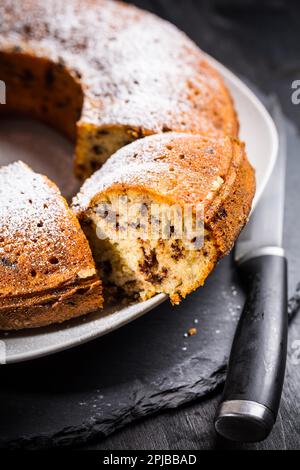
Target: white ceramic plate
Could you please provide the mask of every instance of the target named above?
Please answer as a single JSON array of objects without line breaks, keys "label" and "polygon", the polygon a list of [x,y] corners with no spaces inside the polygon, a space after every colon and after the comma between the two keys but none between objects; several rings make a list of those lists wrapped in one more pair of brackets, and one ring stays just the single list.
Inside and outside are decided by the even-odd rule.
[{"label": "white ceramic plate", "polygon": [[[14,363],[33,359],[79,345],[106,334],[136,319],[155,307],[165,300],[165,295],[159,295],[152,299],[126,308],[120,307],[95,313],[82,318],[72,320],[62,325],[56,325],[42,329],[8,333],[0,333],[0,363]],[[70,197],[76,192],[78,183],[71,177],[72,171],[72,146],[63,138],[53,131],[38,123],[22,119],[10,118],[2,121],[0,128],[0,164],[6,164],[12,161],[20,159],[30,164],[35,171],[44,173],[57,182],[66,197]],[[278,137],[276,129],[272,120],[265,108],[248,87],[226,68],[210,57],[208,58],[221,73],[234,98],[241,125],[241,139],[246,142],[248,156],[256,171],[257,189],[254,206],[260,198],[273,169],[276,160],[278,145]]]}]

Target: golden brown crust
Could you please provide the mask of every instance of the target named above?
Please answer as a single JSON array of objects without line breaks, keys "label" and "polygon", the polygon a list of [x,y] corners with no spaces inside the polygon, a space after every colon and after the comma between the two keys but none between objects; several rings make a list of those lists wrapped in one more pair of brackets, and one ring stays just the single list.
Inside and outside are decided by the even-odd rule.
[{"label": "golden brown crust", "polygon": [[20,162],[0,168],[0,328],[32,327],[47,324],[95,310],[102,305],[101,285],[97,277],[90,249],[76,218],[68,208],[66,201],[62,198],[56,186],[45,177],[32,172],[29,167]]},{"label": "golden brown crust", "polygon": [[80,284],[59,289],[50,293],[40,294],[35,297],[14,299],[14,306],[12,300],[9,306],[4,306],[0,303],[0,330],[15,330],[27,328],[35,328],[49,325],[55,323],[61,323],[70,319],[81,316],[94,311],[102,307],[103,303],[102,298],[102,289],[99,279]]},{"label": "golden brown crust", "polygon": [[89,217],[89,210],[110,194],[133,190],[142,194],[148,193],[157,201],[169,204],[203,206],[206,230],[214,245],[201,276],[185,290],[171,296],[173,303],[178,303],[180,298],[202,285],[220,257],[229,251],[248,218],[255,189],[255,181],[254,172],[246,157],[244,145],[237,140],[219,135],[218,139],[192,135],[170,133],[145,138],[125,147],[109,159],[102,168],[86,181],[77,197],[73,201],[73,208],[78,217],[83,220]]},{"label": "golden brown crust", "polygon": [[[207,62],[206,57],[188,38],[175,27],[151,14],[119,2],[104,0],[74,0],[45,2],[41,0],[23,0],[21,9],[19,0],[2,0],[0,7],[0,65],[2,76],[7,86],[7,106],[0,108],[1,112],[9,110],[26,112],[55,126],[76,141],[76,155],[75,170],[80,177],[86,177],[96,169],[117,149],[137,139],[141,141],[120,151],[83,188],[74,203],[74,210],[81,217],[106,193],[132,188],[143,193],[147,192],[162,202],[181,204],[203,204],[206,226],[215,244],[202,277],[179,294],[173,293],[171,297],[174,303],[204,282],[220,256],[228,252],[248,217],[255,186],[253,171],[247,160],[243,145],[234,139],[238,134],[238,121],[231,97],[218,72]],[[89,273],[92,260],[85,240],[81,239],[82,249],[78,249],[79,228],[76,221],[68,219],[68,242],[65,247],[60,239],[48,248],[44,239],[39,254],[29,239],[28,249],[22,245],[22,257],[17,261],[18,273],[14,273],[16,248],[4,256],[3,281],[9,286],[16,284],[16,296],[2,288],[2,313],[14,319],[13,327],[22,323],[22,308],[32,319],[31,326],[38,326],[57,317],[57,321],[81,314],[83,302],[78,302],[83,281],[78,279],[78,265],[86,266],[81,273]],[[55,272],[53,266],[41,275],[39,270],[49,263],[49,252],[55,248],[68,262],[68,269]],[[102,301],[98,280],[92,275],[90,287],[85,293],[87,307]],[[32,251],[33,269],[27,262]],[[41,306],[42,302],[47,312],[44,316]],[[21,229],[21,238],[25,239],[25,233]],[[34,298],[39,299],[40,304],[34,304]],[[70,227],[76,230],[71,237]]]},{"label": "golden brown crust", "polygon": [[91,152],[95,154],[95,165],[99,165],[102,151],[105,161],[108,150],[95,143],[100,135],[103,142],[105,134],[122,130],[123,134],[115,144],[116,150],[123,145],[143,136],[169,131],[211,134],[221,131],[237,137],[238,123],[231,97],[218,72],[208,64],[205,56],[186,35],[170,24],[149,13],[123,3],[106,0],[75,0],[64,2],[57,0],[23,0],[21,9],[19,0],[2,0],[0,7],[0,64],[3,77],[7,84],[7,104],[5,109],[11,108],[28,112],[58,127],[70,136],[75,138],[75,124],[77,120],[76,171],[84,177],[94,169],[88,165]]},{"label": "golden brown crust", "polygon": [[227,176],[227,184],[223,187],[210,208],[206,211],[206,223],[213,234],[221,255],[227,254],[231,249],[234,243],[248,219],[256,187],[255,176],[253,169],[248,160],[244,148],[244,144],[236,142],[231,168]]},{"label": "golden brown crust", "polygon": [[[223,135],[213,138],[204,136],[173,133],[169,133],[147,137],[135,142],[121,149],[107,161],[103,167],[84,183],[79,194],[73,201],[73,209],[79,215],[96,203],[97,199],[107,192],[112,191],[117,188],[134,188],[151,193],[164,202],[195,205],[202,203],[206,219],[206,224],[212,224],[222,203],[233,195],[237,191],[236,184],[239,189],[239,200],[235,200],[236,205],[243,206],[243,202],[247,201],[245,212],[249,211],[249,204],[252,200],[255,188],[254,173],[246,157],[244,145],[237,140]],[[237,208],[238,212],[231,210],[237,215],[241,210]]]}]

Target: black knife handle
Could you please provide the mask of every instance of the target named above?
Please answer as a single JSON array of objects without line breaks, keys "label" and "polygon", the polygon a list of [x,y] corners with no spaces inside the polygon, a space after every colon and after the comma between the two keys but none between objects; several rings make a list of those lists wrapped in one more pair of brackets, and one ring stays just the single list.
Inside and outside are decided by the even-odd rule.
[{"label": "black knife handle", "polygon": [[234,339],[230,357],[226,382],[221,404],[218,409],[215,421],[215,426],[218,433],[231,440],[246,442],[256,442],[265,439],[271,431],[276,420],[282,392],[286,364],[288,319],[287,312],[287,262],[284,256],[264,255],[252,258],[240,264],[240,269],[248,294],[247,300],[238,325]]}]

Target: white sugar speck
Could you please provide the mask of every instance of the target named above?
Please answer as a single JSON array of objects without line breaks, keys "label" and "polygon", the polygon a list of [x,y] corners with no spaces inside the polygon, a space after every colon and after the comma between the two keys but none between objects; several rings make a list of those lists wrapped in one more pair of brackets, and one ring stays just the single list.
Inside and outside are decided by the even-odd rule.
[{"label": "white sugar speck", "polygon": [[237,296],[238,292],[235,286],[233,286],[231,287],[232,293],[233,296]]}]

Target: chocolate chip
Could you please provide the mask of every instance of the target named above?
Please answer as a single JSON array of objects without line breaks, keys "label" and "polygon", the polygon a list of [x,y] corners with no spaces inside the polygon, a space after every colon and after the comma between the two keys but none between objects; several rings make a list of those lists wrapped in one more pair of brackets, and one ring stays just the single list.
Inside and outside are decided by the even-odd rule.
[{"label": "chocolate chip", "polygon": [[93,172],[99,169],[100,165],[100,163],[99,162],[95,160],[91,160],[90,162],[90,166]]},{"label": "chocolate chip", "polygon": [[109,130],[105,129],[101,129],[97,131],[97,136],[100,136],[109,135],[110,131],[109,133]]},{"label": "chocolate chip", "polygon": [[21,74],[20,76],[21,80],[27,83],[32,82],[34,80],[34,76],[31,70],[29,69],[24,69]]},{"label": "chocolate chip", "polygon": [[155,250],[151,250],[151,251],[148,255],[146,252],[144,247],[142,247],[142,249],[144,256],[143,262],[139,265],[141,272],[148,275],[152,275],[151,270],[151,269],[155,268],[158,264],[157,258],[156,255]]},{"label": "chocolate chip", "polygon": [[29,24],[25,24],[23,28],[23,30],[26,35],[30,35],[32,31],[32,29],[30,25]]},{"label": "chocolate chip", "polygon": [[17,262],[13,261],[12,261],[6,257],[2,257],[0,260],[2,265],[9,268],[16,268],[17,264]]},{"label": "chocolate chip", "polygon": [[104,153],[105,149],[102,146],[98,145],[94,145],[92,148],[93,153],[97,154],[95,155],[100,155]]},{"label": "chocolate chip", "polygon": [[222,220],[223,219],[227,217],[227,212],[225,208],[226,207],[222,207],[218,210],[217,217],[217,218]]},{"label": "chocolate chip", "polygon": [[52,88],[55,81],[55,79],[54,72],[52,67],[48,67],[48,68],[45,73],[45,81],[46,85],[48,88]]},{"label": "chocolate chip", "polygon": [[179,245],[177,241],[173,243],[172,242],[171,247],[173,252],[171,256],[175,261],[177,261],[182,258],[184,257],[183,251],[181,247]]}]

